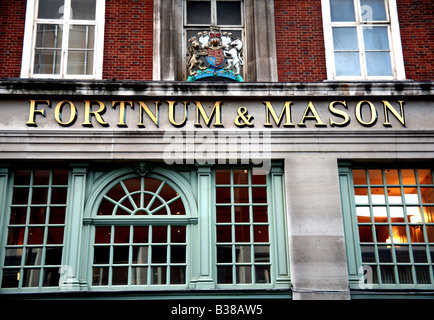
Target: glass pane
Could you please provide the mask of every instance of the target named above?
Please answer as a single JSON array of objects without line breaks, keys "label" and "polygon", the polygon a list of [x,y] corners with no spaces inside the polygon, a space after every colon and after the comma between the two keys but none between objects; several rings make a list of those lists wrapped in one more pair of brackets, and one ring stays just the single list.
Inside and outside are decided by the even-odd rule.
[{"label": "glass pane", "polygon": [[235,222],[249,222],[250,220],[249,211],[249,207],[247,206],[236,206],[234,207],[235,215]]},{"label": "glass pane", "polygon": [[432,187],[428,188],[420,188],[421,196],[422,198],[422,202],[428,204],[433,204],[434,202],[434,188],[430,188]]},{"label": "glass pane", "polygon": [[422,184],[433,184],[432,176],[431,171],[432,170],[423,169],[419,169],[418,171],[419,183]]},{"label": "glass pane", "polygon": [[406,284],[413,283],[413,279],[412,275],[411,268],[410,266],[398,266],[398,270],[399,282],[401,284]]},{"label": "glass pane", "polygon": [[360,242],[373,242],[372,228],[369,226],[359,226],[359,234]]},{"label": "glass pane", "polygon": [[166,243],[167,241],[167,226],[156,226],[152,228],[152,243]]},{"label": "glass pane", "polygon": [[187,1],[187,24],[210,24],[211,22],[211,2],[209,1]]},{"label": "glass pane", "polygon": [[45,265],[59,265],[61,264],[62,252],[62,247],[48,247],[46,248]]},{"label": "glass pane", "polygon": [[42,285],[44,286],[48,286],[55,287],[59,286],[59,281],[60,277],[59,268],[57,267],[55,268],[44,268],[43,283]]},{"label": "glass pane", "polygon": [[20,274],[20,269],[3,269],[3,274],[1,286],[3,288],[17,288],[19,284]]},{"label": "glass pane", "polygon": [[167,276],[166,277],[167,270],[166,272],[166,267],[152,267],[151,270],[151,284],[166,284],[166,280]]},{"label": "glass pane", "polygon": [[34,227],[36,228],[29,228],[28,231],[28,235],[27,244],[42,244],[44,241],[44,228]]},{"label": "glass pane", "polygon": [[366,178],[365,170],[360,170],[354,169],[353,171],[352,169],[353,181],[354,185],[367,185]]},{"label": "glass pane", "polygon": [[400,245],[401,246],[395,246],[395,251],[396,259],[398,263],[406,262],[410,262],[410,256],[409,247]]},{"label": "glass pane", "polygon": [[16,205],[24,204],[28,204],[29,190],[29,188],[14,188],[13,191],[13,195],[12,204],[18,204]]},{"label": "glass pane", "polygon": [[24,236],[25,228],[13,228],[9,227],[8,234],[8,239],[7,244],[10,245],[22,245],[24,240]]},{"label": "glass pane", "polygon": [[152,246],[152,259],[151,257],[152,263],[166,263],[167,261],[167,247],[165,246]]},{"label": "glass pane", "polygon": [[68,185],[69,171],[67,170],[54,170],[53,173],[53,179],[52,184],[55,185]]},{"label": "glass pane", "polygon": [[362,21],[387,21],[387,18],[385,4],[384,0],[360,0],[361,10],[361,15]]},{"label": "glass pane", "polygon": [[129,241],[130,227],[128,226],[126,227],[115,227],[115,232],[114,243],[129,243]]},{"label": "glass pane", "polygon": [[44,207],[32,207],[30,213],[29,225],[30,224],[44,224],[46,219],[46,208]]},{"label": "glass pane", "polygon": [[231,183],[230,178],[230,170],[228,169],[226,170],[216,170],[216,184],[224,184],[228,185]]},{"label": "glass pane", "polygon": [[104,268],[96,267],[98,268],[93,268],[93,272],[92,283],[94,285],[107,285],[108,283],[109,268]]},{"label": "glass pane", "polygon": [[268,237],[268,226],[254,226],[254,241],[257,242],[268,242],[269,238]]},{"label": "glass pane", "polygon": [[[376,226],[375,229],[376,237],[377,242],[385,242],[389,243],[392,241],[390,240],[389,227],[387,226]],[[394,243],[398,242],[399,237],[398,239],[397,237],[395,238],[395,232],[394,235],[394,239],[393,237]],[[397,232],[396,232],[397,235],[399,233]]]},{"label": "glass pane", "polygon": [[146,264],[148,260],[148,246],[136,246],[132,248],[134,249],[133,250],[132,263],[135,264]]},{"label": "glass pane", "polygon": [[173,263],[185,263],[186,261],[186,245],[182,246],[176,245],[178,246],[171,246],[170,249],[171,249],[170,254],[170,262]]},{"label": "glass pane", "polygon": [[387,188],[387,190],[388,202],[391,204],[401,204],[403,200],[401,196],[401,189],[399,188]]},{"label": "glass pane", "polygon": [[217,203],[230,203],[231,201],[231,189],[229,188],[216,188],[216,199]]},{"label": "glass pane", "polygon": [[39,286],[40,269],[26,269],[25,271],[24,269],[23,283],[23,287],[35,287]]},{"label": "glass pane", "polygon": [[266,203],[267,201],[267,188],[265,187],[256,187],[252,188],[252,197],[253,203]]},{"label": "glass pane", "polygon": [[147,283],[147,267],[136,267],[132,268],[132,280],[131,278],[132,283],[130,284],[135,285],[146,285]]},{"label": "glass pane", "polygon": [[45,48],[60,49],[62,46],[62,42],[63,32],[60,25],[54,24],[37,24],[36,39],[35,47],[40,48]]},{"label": "glass pane", "polygon": [[217,222],[231,222],[231,207],[229,206],[217,206],[216,209],[216,218]]},{"label": "glass pane", "polygon": [[241,25],[241,3],[237,1],[237,2],[218,1],[217,4],[217,24],[220,25]]},{"label": "glass pane", "polygon": [[60,50],[41,50],[37,49],[35,52],[35,58],[33,72],[36,74],[60,74],[60,66],[61,54]]},{"label": "glass pane", "polygon": [[374,262],[376,261],[375,256],[375,247],[373,246],[361,246],[362,260],[362,262]]},{"label": "glass pane", "polygon": [[33,184],[36,185],[49,185],[50,181],[50,170],[35,170],[34,173],[34,180]]},{"label": "glass pane", "polygon": [[268,220],[268,207],[264,206],[253,206],[253,221],[256,222],[267,222]]},{"label": "glass pane", "polygon": [[113,249],[113,263],[116,264],[127,264],[129,260],[129,247],[127,246],[114,246]]},{"label": "glass pane", "polygon": [[58,188],[54,187],[52,188],[51,197],[51,204],[66,204],[67,200],[67,193],[68,189],[66,188]]},{"label": "glass pane", "polygon": [[382,283],[388,284],[389,283],[395,283],[395,279],[394,268],[393,266],[380,266],[381,274]]},{"label": "glass pane", "polygon": [[186,227],[184,226],[172,226],[171,229],[171,243],[185,243],[186,241]]},{"label": "glass pane", "polygon": [[361,74],[360,67],[359,56],[358,52],[353,53],[351,52],[335,52],[335,60],[336,76],[360,76]]},{"label": "glass pane", "polygon": [[234,203],[248,203],[249,201],[249,189],[247,188],[243,188],[239,187],[241,188],[234,188]]},{"label": "glass pane", "polygon": [[65,222],[65,212],[66,208],[62,207],[52,207],[50,208],[49,223],[52,224],[64,224]]},{"label": "glass pane", "polygon": [[50,244],[63,244],[64,228],[62,227],[49,227],[48,230],[47,239],[47,243]]},{"label": "glass pane", "polygon": [[217,246],[217,263],[231,263],[232,261],[232,246]]},{"label": "glass pane", "polygon": [[389,262],[393,262],[392,255],[392,247],[390,246],[378,246],[378,251],[379,261],[388,263]]},{"label": "glass pane", "polygon": [[408,185],[412,185],[416,184],[415,173],[413,169],[405,169],[401,170],[401,172],[402,176],[403,184]]},{"label": "glass pane", "polygon": [[238,242],[249,242],[250,240],[250,226],[248,225],[244,225],[240,226],[235,226],[235,241]]},{"label": "glass pane", "polygon": [[418,284],[431,284],[430,274],[429,267],[427,266],[415,266],[416,275]]},{"label": "glass pane", "polygon": [[94,264],[107,264],[109,263],[110,253],[110,247],[106,246],[101,246],[103,247],[98,246],[94,248]]},{"label": "glass pane", "polygon": [[270,283],[271,280],[270,275],[270,267],[268,266],[256,266],[255,270],[256,282],[257,283]]},{"label": "glass pane", "polygon": [[32,199],[32,204],[46,204],[48,199],[47,200],[48,194],[48,188],[33,188]]},{"label": "glass pane", "polygon": [[95,20],[96,1],[97,0],[71,0],[71,19],[78,20]]},{"label": "glass pane", "polygon": [[[94,42],[95,28],[94,26],[78,25],[70,25],[69,44],[69,48],[92,49],[94,48]],[[140,188],[132,190],[130,189],[128,190],[131,191],[140,190]],[[136,181],[138,179],[132,179]]]},{"label": "glass pane", "polygon": [[4,265],[7,266],[17,266],[21,265],[22,251],[24,250],[21,248],[7,248],[5,254],[5,260]]},{"label": "glass pane", "polygon": [[26,222],[27,212],[27,208],[25,207],[12,207],[11,209],[10,222],[8,222],[12,225],[21,224],[25,224]]},{"label": "glass pane", "polygon": [[333,33],[333,38],[334,50],[349,50],[356,51],[358,50],[357,31],[355,27],[336,27],[332,29]]},{"label": "glass pane", "polygon": [[252,283],[251,266],[238,266],[237,265],[236,270],[237,283]]},{"label": "glass pane", "polygon": [[128,267],[115,267],[113,268],[112,269],[112,284],[115,285],[124,285],[128,284]]},{"label": "glass pane", "polygon": [[254,261],[257,262],[268,262],[270,261],[269,250],[269,246],[263,245],[255,245],[254,248]]},{"label": "glass pane", "polygon": [[217,226],[217,242],[231,242],[232,237],[231,232],[231,226]]},{"label": "glass pane", "polygon": [[111,227],[96,227],[95,230],[95,243],[110,243],[111,235]]},{"label": "glass pane", "polygon": [[94,51],[73,51],[69,50],[68,54],[67,71],[68,74],[72,74],[89,75],[93,74],[93,63]]},{"label": "glass pane", "polygon": [[30,184],[30,180],[31,170],[16,170],[15,172],[14,181],[14,185],[28,185]]},{"label": "glass pane", "polygon": [[219,266],[217,269],[218,284],[219,283],[232,283],[232,267],[230,266]]},{"label": "glass pane", "polygon": [[243,246],[237,246],[235,247],[236,253],[236,262],[243,263],[247,263],[251,262],[251,249],[250,245],[247,245]]},{"label": "glass pane", "polygon": [[364,42],[365,50],[380,50],[387,51],[389,50],[389,46],[388,33],[387,27],[364,27],[363,30]]},{"label": "glass pane", "polygon": [[330,0],[331,17],[331,21],[334,22],[346,22],[355,21],[354,5],[353,0]]},{"label": "glass pane", "polygon": [[383,170],[369,170],[368,172],[369,176],[369,180],[371,185],[381,185],[383,184],[382,171]]},{"label": "glass pane", "polygon": [[38,19],[61,19],[63,18],[64,8],[64,0],[39,0],[38,15]]},{"label": "glass pane", "polygon": [[234,170],[233,173],[233,183],[236,184],[244,184],[244,185],[248,184],[248,176],[249,178],[248,170]]},{"label": "glass pane", "polygon": [[399,179],[398,170],[394,169],[390,170],[391,169],[386,169],[385,171],[386,183],[389,185],[399,185],[400,183]]},{"label": "glass pane", "polygon": [[175,267],[171,267],[170,270],[170,283],[173,284],[185,284],[186,280],[185,281],[185,276],[186,268],[182,266],[177,266]]}]

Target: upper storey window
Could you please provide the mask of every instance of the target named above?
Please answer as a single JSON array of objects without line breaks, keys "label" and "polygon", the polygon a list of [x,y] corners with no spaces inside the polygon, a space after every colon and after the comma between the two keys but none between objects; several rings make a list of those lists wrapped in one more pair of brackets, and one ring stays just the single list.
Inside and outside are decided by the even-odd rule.
[{"label": "upper storey window", "polygon": [[55,78],[101,78],[102,60],[102,45],[104,0],[40,0],[29,2],[27,15],[23,58],[22,77]]},{"label": "upper storey window", "polygon": [[352,79],[359,80],[382,79],[386,80],[405,79],[404,71],[395,0],[323,0],[323,8],[325,35],[328,65],[328,78],[339,80]]}]

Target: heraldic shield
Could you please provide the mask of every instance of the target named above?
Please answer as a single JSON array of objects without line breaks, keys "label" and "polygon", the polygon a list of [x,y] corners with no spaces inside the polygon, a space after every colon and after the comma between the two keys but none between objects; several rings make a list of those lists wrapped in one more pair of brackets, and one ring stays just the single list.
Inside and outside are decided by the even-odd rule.
[{"label": "heraldic shield", "polygon": [[196,36],[190,37],[187,49],[187,61],[188,81],[207,80],[212,80],[217,81],[218,79],[230,81],[243,81],[240,71],[243,64],[242,55],[243,44],[241,40],[233,37],[231,33],[226,32],[222,32],[215,27],[211,27],[210,31],[199,32]]}]

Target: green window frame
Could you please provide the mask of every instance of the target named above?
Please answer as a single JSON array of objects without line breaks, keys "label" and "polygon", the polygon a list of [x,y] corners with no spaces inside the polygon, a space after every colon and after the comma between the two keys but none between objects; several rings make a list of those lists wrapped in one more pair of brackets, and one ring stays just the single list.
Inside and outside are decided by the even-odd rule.
[{"label": "green window frame", "polygon": [[67,206],[69,170],[34,169],[23,169],[12,172],[11,181],[9,203],[6,216],[9,217],[3,221],[6,226],[2,241],[5,245],[1,253],[1,288],[29,290],[33,288],[44,288],[58,286],[60,275],[59,270],[62,265],[62,255],[64,247],[64,236]]},{"label": "green window frame", "polygon": [[431,168],[415,166],[411,167],[406,166],[392,167],[381,166],[373,167],[361,167],[346,165],[340,167],[340,175],[341,191],[350,281],[352,289],[432,289],[434,282],[434,194],[433,173]]},{"label": "green window frame", "polygon": [[[0,229],[1,233],[0,262],[0,294],[30,293],[83,292],[125,292],[137,290],[151,291],[174,290],[185,293],[191,290],[229,290],[243,289],[266,290],[279,289],[278,293],[287,294],[291,286],[290,278],[283,164],[275,163],[266,175],[256,176],[253,166],[224,168],[219,166],[206,165],[165,167],[140,163],[119,168],[97,166],[89,161],[48,168],[43,163],[31,164],[21,163],[0,168]],[[222,187],[231,189],[230,203],[219,203],[216,191]],[[249,191],[248,201],[239,204],[234,192],[239,187]],[[230,228],[231,242],[222,242],[217,234],[221,227]],[[228,185],[216,182],[216,172],[231,172]],[[221,268],[230,268],[233,281],[221,281]],[[230,208],[230,221],[221,221],[220,207]],[[234,177],[237,172],[246,172],[248,180],[239,185]],[[37,242],[31,241],[29,235],[37,227],[41,236]],[[149,191],[146,186],[149,179],[159,180]],[[27,281],[32,270],[35,281]],[[221,261],[223,251],[228,260]]]}]

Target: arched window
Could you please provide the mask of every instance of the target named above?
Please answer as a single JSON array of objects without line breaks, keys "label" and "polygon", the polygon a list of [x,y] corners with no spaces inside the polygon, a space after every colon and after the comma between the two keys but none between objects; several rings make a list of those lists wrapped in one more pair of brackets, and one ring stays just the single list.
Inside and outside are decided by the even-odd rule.
[{"label": "arched window", "polygon": [[89,285],[94,288],[123,286],[132,288],[141,286],[157,288],[176,285],[187,286],[188,245],[190,233],[189,226],[195,221],[190,219],[191,214],[184,202],[186,201],[182,189],[166,177],[153,173],[146,176],[130,172],[111,181],[101,190],[96,202],[97,206],[93,208],[90,237],[93,244],[91,252],[91,268]]}]

